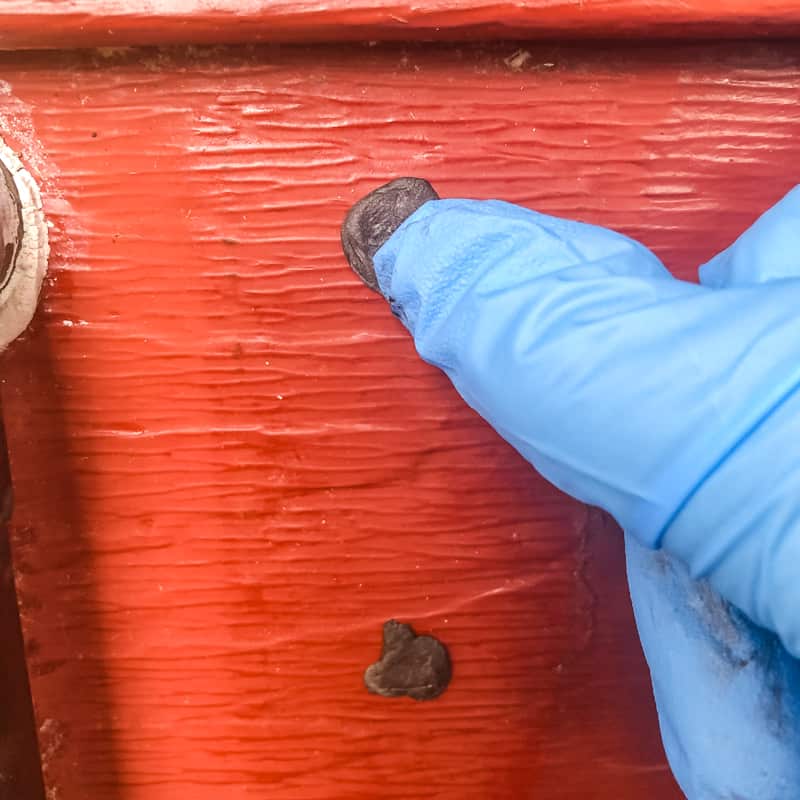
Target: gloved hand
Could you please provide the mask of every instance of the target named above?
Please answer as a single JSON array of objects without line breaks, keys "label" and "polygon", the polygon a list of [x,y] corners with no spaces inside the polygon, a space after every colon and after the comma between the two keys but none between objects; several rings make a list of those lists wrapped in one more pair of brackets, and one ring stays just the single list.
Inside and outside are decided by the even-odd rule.
[{"label": "gloved hand", "polygon": [[[800,602],[800,459],[794,455],[800,427],[800,195],[797,189],[701,271],[702,286],[675,280],[652,253],[634,241],[605,229],[546,216],[498,201],[423,200],[376,252],[374,240],[353,259],[353,214],[342,235],[350,260],[362,275],[368,262],[376,283],[413,336],[420,356],[444,370],[464,399],[548,479],[575,498],[608,510],[625,530],[630,588],[642,643],[650,665],[666,752],[679,782],[690,800],[796,800],[800,795],[800,667]],[[362,229],[378,212],[367,197],[356,216]]]}]

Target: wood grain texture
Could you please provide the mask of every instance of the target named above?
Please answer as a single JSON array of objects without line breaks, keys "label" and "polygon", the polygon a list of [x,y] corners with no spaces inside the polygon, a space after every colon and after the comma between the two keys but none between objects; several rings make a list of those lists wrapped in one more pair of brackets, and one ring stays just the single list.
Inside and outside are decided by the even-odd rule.
[{"label": "wood grain texture", "polygon": [[[41,181],[52,229],[52,270],[35,327],[6,355],[2,385],[18,501],[13,533],[16,576],[47,782],[51,800],[210,800],[371,798],[671,800],[679,796],[663,761],[645,668],[633,632],[617,532],[602,518],[551,489],[460,402],[442,374],[420,362],[400,325],[345,267],[337,230],[347,207],[369,189],[400,173],[427,176],[444,196],[498,197],[623,230],[650,245],[678,275],[687,276],[793,184],[800,147],[800,57],[791,45],[602,50],[533,48],[521,69],[508,67],[509,49],[447,48],[258,49],[4,55],[0,126]],[[382,623],[393,616],[441,639],[450,647],[455,677],[445,696],[427,705],[369,695],[361,671],[378,657]]]},{"label": "wood grain texture", "polygon": [[657,37],[672,38],[791,36],[800,33],[800,9],[794,0],[429,0],[207,0],[35,0],[0,0],[0,49],[274,42],[329,42],[379,40],[479,40],[497,38]]}]

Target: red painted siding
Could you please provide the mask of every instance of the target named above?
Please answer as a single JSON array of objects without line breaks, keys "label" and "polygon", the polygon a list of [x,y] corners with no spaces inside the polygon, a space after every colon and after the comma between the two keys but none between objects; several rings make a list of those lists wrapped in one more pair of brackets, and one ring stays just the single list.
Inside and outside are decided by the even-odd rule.
[{"label": "red painted siding", "polygon": [[[632,627],[617,532],[596,515],[552,490],[462,404],[442,376],[418,360],[402,328],[343,265],[337,227],[350,202],[398,173],[430,178],[443,195],[495,196],[618,228],[649,243],[684,277],[793,183],[800,142],[796,102],[800,63],[794,46],[741,45],[624,49],[530,47],[508,67],[513,48],[387,47],[4,55],[0,124],[42,183],[52,230],[52,271],[34,328],[4,358],[3,393],[18,503],[12,531],[17,583],[48,787],[57,800],[409,798],[677,799],[661,753],[647,679]],[[427,705],[370,696],[361,685],[361,671],[377,657],[382,622],[393,616],[439,636],[451,647],[455,678],[443,698]]]},{"label": "red painted siding", "polygon": [[11,49],[139,45],[392,40],[453,40],[521,37],[545,39],[587,37],[733,37],[788,36],[800,33],[800,9],[794,0],[606,0],[366,0],[101,0],[4,0],[0,5],[0,48]]}]

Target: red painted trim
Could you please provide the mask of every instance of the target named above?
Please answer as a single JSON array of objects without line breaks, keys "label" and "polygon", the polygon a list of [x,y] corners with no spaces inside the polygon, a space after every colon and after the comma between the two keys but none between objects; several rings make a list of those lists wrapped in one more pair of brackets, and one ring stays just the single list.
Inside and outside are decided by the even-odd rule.
[{"label": "red painted trim", "polygon": [[640,0],[500,0],[429,0],[420,3],[413,0],[298,0],[125,0],[5,0],[0,11],[0,49],[39,49],[106,46],[272,42],[299,42],[426,39],[447,40],[498,38],[670,37],[674,38],[791,36],[800,33],[800,6],[792,0],[703,0],[644,2]]},{"label": "red painted trim", "polygon": [[[461,402],[445,377],[421,361],[401,325],[346,267],[339,243],[339,224],[353,201],[392,176],[420,173],[447,197],[499,197],[550,213],[609,226],[644,241],[676,274],[687,278],[792,186],[800,153],[800,54],[795,43],[650,47],[340,47],[16,54],[3,55],[0,129],[40,182],[52,233],[50,270],[35,325],[2,357],[3,398],[17,500],[12,529],[14,564],[47,789],[57,800],[408,800],[519,800],[675,800],[680,796],[663,761],[647,674],[633,628],[618,534],[603,520],[550,488]],[[440,700],[420,704],[371,696],[362,685],[362,670],[377,658],[383,621],[395,617],[445,641],[453,659],[454,681]]]}]

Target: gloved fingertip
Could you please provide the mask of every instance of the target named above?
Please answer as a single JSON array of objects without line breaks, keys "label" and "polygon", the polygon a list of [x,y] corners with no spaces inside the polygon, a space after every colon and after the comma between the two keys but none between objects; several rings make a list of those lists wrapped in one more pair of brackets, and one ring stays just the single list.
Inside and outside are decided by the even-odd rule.
[{"label": "gloved fingertip", "polygon": [[699,268],[699,281],[703,285],[714,289],[751,285],[800,277],[800,263],[796,256],[800,243],[800,186],[796,186],[765,212],[727,248]]},{"label": "gloved fingertip", "polygon": [[372,258],[408,217],[430,200],[438,200],[439,196],[428,181],[420,178],[406,177],[396,179],[374,190],[356,203],[348,212],[341,228],[341,240],[344,253],[349,264],[359,277],[374,291],[381,292]]}]

